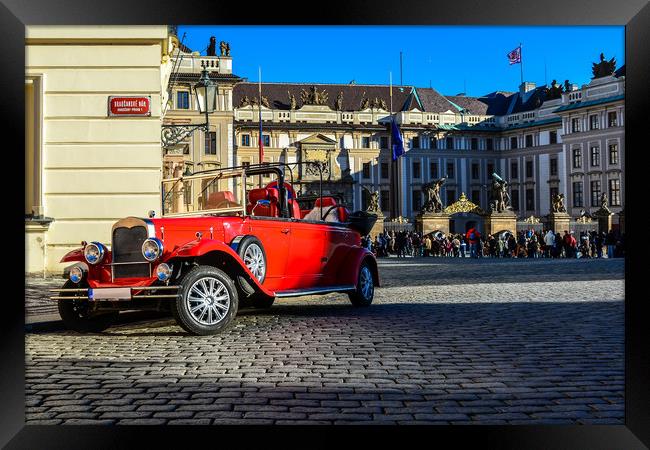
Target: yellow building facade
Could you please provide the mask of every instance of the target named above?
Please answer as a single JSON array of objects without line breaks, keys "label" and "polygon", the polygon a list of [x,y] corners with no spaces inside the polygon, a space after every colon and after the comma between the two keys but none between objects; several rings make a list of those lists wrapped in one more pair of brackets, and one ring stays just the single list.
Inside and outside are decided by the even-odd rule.
[{"label": "yellow building facade", "polygon": [[[110,246],[110,231],[112,223],[120,218],[131,215],[144,216],[150,210],[160,210],[161,150],[160,140],[162,107],[167,101],[166,89],[171,69],[170,55],[176,43],[167,26],[27,26],[26,31],[25,115],[25,172],[26,273],[60,273],[65,265],[58,263],[64,254],[77,247],[82,240],[98,240]],[[138,116],[111,116],[109,104],[111,96],[150,98],[149,114]]]}]

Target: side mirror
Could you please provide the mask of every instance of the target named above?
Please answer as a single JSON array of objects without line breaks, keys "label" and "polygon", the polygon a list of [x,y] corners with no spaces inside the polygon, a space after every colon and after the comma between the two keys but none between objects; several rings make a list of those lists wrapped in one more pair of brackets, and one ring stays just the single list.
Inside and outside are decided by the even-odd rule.
[{"label": "side mirror", "polygon": [[148,213],[148,217],[150,218],[154,218],[155,214],[155,211],[154,210],[150,210]]}]

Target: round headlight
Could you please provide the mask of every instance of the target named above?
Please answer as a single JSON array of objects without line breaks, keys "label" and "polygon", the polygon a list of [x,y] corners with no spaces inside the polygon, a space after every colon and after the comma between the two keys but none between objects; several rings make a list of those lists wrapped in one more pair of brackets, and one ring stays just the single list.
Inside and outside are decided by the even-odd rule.
[{"label": "round headlight", "polygon": [[162,263],[157,266],[156,271],[157,278],[161,281],[165,281],[169,279],[171,276],[172,272],[171,268],[168,264],[164,263]]},{"label": "round headlight", "polygon": [[69,275],[69,279],[74,283],[79,283],[83,278],[84,274],[84,270],[79,266],[75,266],[70,269]]},{"label": "round headlight", "polygon": [[154,261],[159,258],[162,254],[163,250],[163,244],[159,239],[155,238],[150,238],[145,240],[142,246],[142,253],[144,257],[147,261]]},{"label": "round headlight", "polygon": [[106,249],[104,245],[98,242],[92,242],[85,246],[83,251],[86,261],[90,264],[98,264],[103,258],[106,252]]}]

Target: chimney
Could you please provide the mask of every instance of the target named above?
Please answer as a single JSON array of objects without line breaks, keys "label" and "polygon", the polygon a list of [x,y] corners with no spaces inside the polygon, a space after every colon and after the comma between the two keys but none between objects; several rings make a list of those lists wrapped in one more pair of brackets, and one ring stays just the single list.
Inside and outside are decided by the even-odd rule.
[{"label": "chimney", "polygon": [[520,94],[524,94],[535,89],[536,87],[536,83],[532,82],[524,81],[520,86],[519,88]]}]

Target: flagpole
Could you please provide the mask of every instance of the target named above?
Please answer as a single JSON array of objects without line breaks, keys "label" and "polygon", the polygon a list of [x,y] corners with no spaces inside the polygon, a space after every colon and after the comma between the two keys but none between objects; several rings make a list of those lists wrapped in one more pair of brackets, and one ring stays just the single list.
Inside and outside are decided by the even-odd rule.
[{"label": "flagpole", "polygon": [[[263,154],[262,117],[262,113],[261,109],[262,105],[262,99],[261,76],[261,65],[258,68],[258,89],[259,95],[258,99],[259,115],[259,129],[258,152],[258,157],[260,166],[263,162]],[[263,181],[263,177],[261,173],[259,176],[259,186],[261,189]]]},{"label": "flagpole", "polygon": [[521,79],[521,83],[522,85],[524,81],[523,74],[523,57],[522,44],[520,42],[520,63]]},{"label": "flagpole", "polygon": [[393,106],[392,83],[392,71],[389,71],[389,87],[390,109],[390,115],[389,113],[390,120],[388,138],[388,147],[390,158],[390,178],[389,207],[389,211],[391,218],[397,217],[396,212],[396,190],[395,167],[395,161],[393,160],[392,147],[392,123],[394,119],[393,114]]}]

